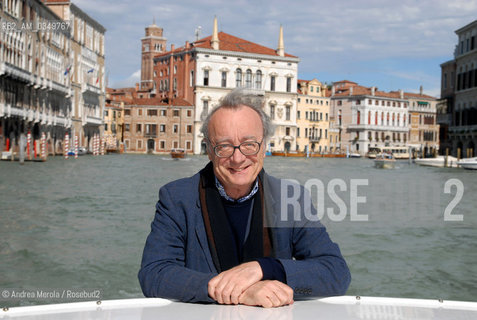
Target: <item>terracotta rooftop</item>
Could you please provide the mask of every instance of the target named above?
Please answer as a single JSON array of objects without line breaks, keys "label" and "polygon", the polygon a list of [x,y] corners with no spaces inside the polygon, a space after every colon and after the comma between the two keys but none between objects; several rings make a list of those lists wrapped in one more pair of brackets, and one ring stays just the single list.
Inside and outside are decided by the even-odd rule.
[{"label": "terracotta rooftop", "polygon": [[[266,55],[279,56],[276,51],[276,49],[269,48],[234,36],[223,32],[218,32],[219,42],[219,50],[223,51],[227,51],[249,53],[259,54]],[[172,53],[172,52],[177,53],[196,47],[198,48],[213,49],[211,43],[212,35],[201,39],[200,39],[192,43],[188,49],[185,46],[174,49],[174,51],[170,51],[160,54],[155,57],[158,57],[168,55]],[[297,58],[298,57],[285,53],[285,57]]]},{"label": "terracotta rooftop", "polygon": [[352,81],[346,80],[340,80],[342,81],[333,82],[336,83],[344,83],[353,84],[357,85],[357,83]]},{"label": "terracotta rooftop", "polygon": [[420,95],[422,94],[414,93],[404,92],[404,96],[408,98],[417,98],[428,99],[432,99],[437,100],[437,98],[435,97],[424,94]]},{"label": "terracotta rooftop", "polygon": [[176,106],[193,106],[189,101],[188,103],[185,99],[177,98],[173,99],[171,103],[166,102],[162,99],[164,98],[157,97],[153,97],[155,98],[134,98],[131,104],[135,105],[152,106],[171,106],[169,105]]},{"label": "terracotta rooftop", "polygon": [[[360,96],[364,95],[371,96],[372,94],[372,88],[371,88],[358,85],[352,87],[352,92],[351,96]],[[374,96],[378,97],[382,97],[400,99],[400,92],[394,91],[395,92],[390,92],[378,91],[376,88],[374,95]],[[338,90],[340,91],[335,92],[335,97],[343,97],[350,96],[350,88],[348,87],[349,88]]]}]

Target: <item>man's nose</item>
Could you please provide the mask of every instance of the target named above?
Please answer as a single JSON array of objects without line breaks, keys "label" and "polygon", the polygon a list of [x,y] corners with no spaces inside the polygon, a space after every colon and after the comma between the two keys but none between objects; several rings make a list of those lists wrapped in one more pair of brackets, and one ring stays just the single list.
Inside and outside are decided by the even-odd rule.
[{"label": "man's nose", "polygon": [[240,150],[239,148],[235,148],[234,151],[234,152],[231,157],[231,160],[236,163],[244,161],[246,157]]}]

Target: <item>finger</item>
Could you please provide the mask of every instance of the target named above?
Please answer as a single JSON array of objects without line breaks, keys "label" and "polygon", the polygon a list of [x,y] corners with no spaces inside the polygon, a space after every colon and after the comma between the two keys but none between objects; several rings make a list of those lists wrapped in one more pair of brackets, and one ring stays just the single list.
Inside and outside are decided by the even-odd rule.
[{"label": "finger", "polygon": [[235,287],[232,291],[230,295],[231,303],[234,304],[239,304],[239,301],[240,297],[244,291],[241,287],[237,286],[235,286]]},{"label": "finger", "polygon": [[223,303],[226,304],[231,304],[231,293],[234,288],[229,284],[222,288],[221,294]]},{"label": "finger", "polygon": [[215,287],[210,284],[210,283],[209,281],[208,288],[208,293],[211,298],[215,300],[216,300],[215,293]]},{"label": "finger", "polygon": [[279,286],[276,286],[275,290],[273,290],[274,295],[276,296],[279,302],[279,306],[285,305],[290,303],[290,297],[286,290],[281,286],[277,285]]},{"label": "finger", "polygon": [[223,273],[221,273],[215,276],[210,280],[209,281],[209,285],[211,285],[215,287],[220,280],[222,279],[223,275]]},{"label": "finger", "polygon": [[265,303],[267,304],[263,306],[266,308],[276,307],[280,306],[280,301],[279,299],[273,291],[271,291],[266,295],[266,299],[264,299],[270,303]]},{"label": "finger", "polygon": [[220,303],[223,303],[223,300],[221,296],[222,295],[222,291],[226,284],[226,274],[223,273],[225,272],[222,272],[210,280],[208,284],[208,291],[210,296],[215,300]]},{"label": "finger", "polygon": [[294,293],[293,289],[289,286],[285,284],[280,282],[280,286],[281,290],[280,291],[285,297],[286,298],[284,300],[285,304],[289,304],[293,303]]},{"label": "finger", "polygon": [[279,293],[281,300],[284,304],[289,304],[293,303],[294,293],[292,288],[287,285],[280,282],[278,282],[280,289],[280,290],[276,292]]},{"label": "finger", "polygon": [[209,281],[208,286],[208,293],[211,298],[215,300],[217,300],[217,297],[215,292],[216,290],[216,281],[211,281],[215,279],[214,277],[213,279]]}]

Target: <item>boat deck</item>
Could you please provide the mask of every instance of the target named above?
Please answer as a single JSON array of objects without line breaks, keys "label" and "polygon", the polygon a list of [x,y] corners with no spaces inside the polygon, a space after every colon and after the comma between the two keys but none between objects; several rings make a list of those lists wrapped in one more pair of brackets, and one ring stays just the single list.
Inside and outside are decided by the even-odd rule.
[{"label": "boat deck", "polygon": [[477,319],[477,302],[446,301],[413,299],[364,297],[342,296],[302,301],[297,301],[292,305],[270,309],[237,305],[196,304],[182,303],[156,298],[133,299],[83,302],[10,308],[0,311],[0,319],[140,319],[144,320],[169,319],[310,319],[372,319]]}]

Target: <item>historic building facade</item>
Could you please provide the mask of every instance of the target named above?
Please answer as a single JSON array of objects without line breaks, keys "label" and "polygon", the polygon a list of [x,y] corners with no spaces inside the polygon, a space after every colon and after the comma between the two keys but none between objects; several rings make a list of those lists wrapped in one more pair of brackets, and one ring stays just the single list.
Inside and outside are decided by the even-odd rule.
[{"label": "historic building facade", "polygon": [[103,124],[104,92],[104,28],[69,1],[47,0],[42,1],[36,0],[26,1],[13,0],[1,2],[0,21],[2,25],[0,36],[0,151],[13,147],[14,152],[18,152],[18,143],[23,135],[30,135],[33,154],[40,152],[36,147],[39,139],[44,135],[47,143],[49,154],[63,153],[64,138],[66,133],[80,136],[80,146],[88,146],[93,135],[101,133]]},{"label": "historic building facade", "polygon": [[72,92],[71,98],[72,102],[72,135],[79,135],[80,145],[92,149],[93,135],[103,135],[103,117],[106,87],[105,82],[105,45],[104,40],[105,28],[69,0],[44,0],[48,7],[59,16],[62,20],[70,22],[71,42],[71,47],[68,53],[68,63],[65,74],[70,80]]},{"label": "historic building facade", "polygon": [[336,138],[329,131],[330,126],[329,121],[330,99],[327,95],[327,89],[317,78],[309,81],[303,80],[298,80],[297,119],[297,150],[304,152],[326,153],[333,152],[336,147],[335,143]]},{"label": "historic building facade", "polygon": [[124,146],[126,152],[135,153],[166,153],[171,151],[171,149],[180,148],[185,149],[187,153],[192,153],[193,149],[193,137],[194,109],[192,105],[187,102],[180,99],[175,99],[172,103],[166,104],[159,98],[139,98],[135,97],[131,103],[124,106]]},{"label": "historic building facade", "polygon": [[422,86],[419,94],[405,92],[403,97],[409,101],[409,137],[408,146],[412,147],[417,153],[423,156],[430,156],[438,153],[439,149],[439,126],[437,123],[437,109],[438,99],[434,97],[423,94]]},{"label": "historic building facade", "polygon": [[454,59],[441,64],[441,97],[444,101],[446,109],[444,114],[440,115],[439,121],[447,130],[440,133],[445,139],[442,144],[450,148],[453,155],[457,155],[459,149],[462,157],[472,157],[477,155],[475,148],[477,141],[477,19],[467,25],[455,31],[458,38],[454,53]]},{"label": "historic building facade", "polygon": [[49,22],[61,19],[40,1],[15,1],[1,1],[0,20],[2,28],[0,32],[0,151],[8,151],[19,152],[19,141],[29,134],[32,142],[29,153],[33,152],[35,156],[40,152],[37,146],[40,138],[44,135],[46,139],[48,148],[47,152],[53,154],[62,152],[64,135],[71,128],[72,102],[71,83],[69,77],[63,76],[70,63],[70,39],[68,27],[65,25],[54,30],[48,28]]},{"label": "historic building facade", "polygon": [[219,103],[219,99],[236,87],[245,88],[265,97],[266,103],[265,110],[271,117],[276,125],[275,135],[270,139],[268,149],[296,151],[296,138],[297,71],[299,59],[284,52],[283,37],[283,32],[280,28],[278,49],[274,50],[222,32],[218,32],[217,23],[215,18],[212,35],[192,43],[186,42],[184,46],[176,49],[172,44],[171,50],[154,57],[155,87],[158,91],[155,95],[167,103],[179,98],[194,106],[194,127],[193,150],[196,154],[205,152],[205,143],[204,138],[200,132],[200,128],[205,117]]},{"label": "historic building facade", "polygon": [[104,130],[103,135],[105,142],[106,151],[111,152],[119,152],[124,150],[123,141],[124,119],[124,102],[123,96],[118,97],[114,89],[106,88],[106,95],[104,115]]},{"label": "historic building facade", "polygon": [[339,130],[339,139],[341,143],[341,151],[345,151],[357,153],[364,155],[368,152],[370,147],[395,146],[407,146],[409,130],[408,124],[409,114],[408,110],[409,102],[404,96],[404,92],[388,92],[378,91],[376,87],[369,88],[361,86],[356,83],[348,81],[341,81],[333,84],[330,111],[332,118],[331,127]]}]

